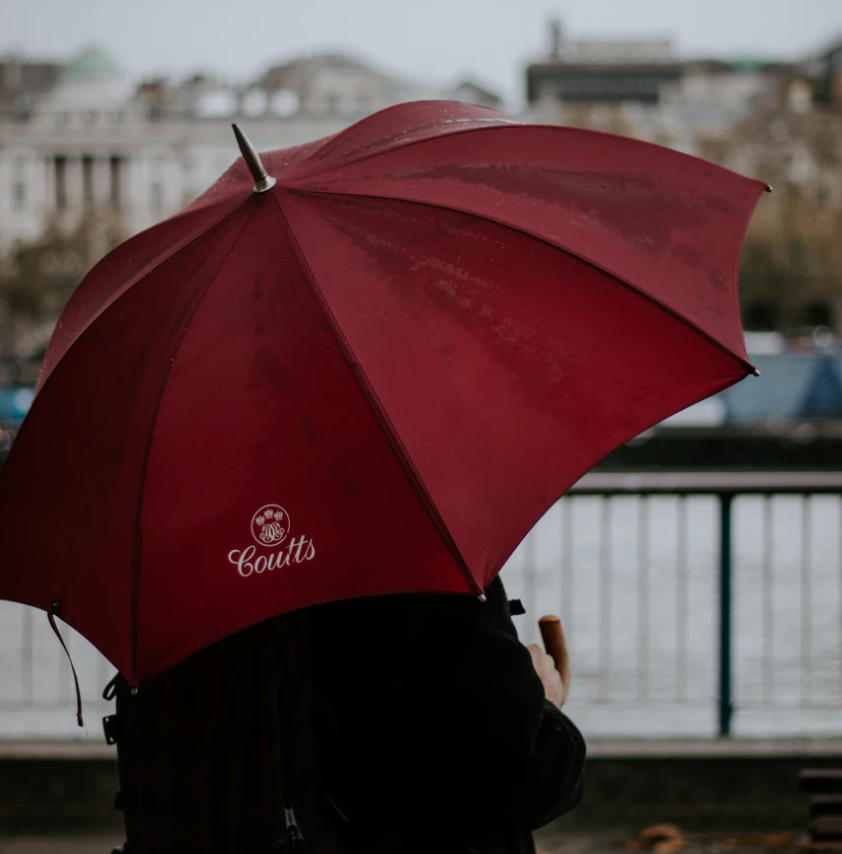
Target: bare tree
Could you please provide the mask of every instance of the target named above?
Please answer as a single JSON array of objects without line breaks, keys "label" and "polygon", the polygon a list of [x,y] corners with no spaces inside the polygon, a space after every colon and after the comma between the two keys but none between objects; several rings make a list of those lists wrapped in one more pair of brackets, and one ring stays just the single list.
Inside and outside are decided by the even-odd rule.
[{"label": "bare tree", "polygon": [[0,330],[0,355],[16,356],[19,331],[33,325],[56,321],[71,294],[89,268],[104,254],[119,243],[124,236],[114,223],[102,223],[91,216],[70,233],[64,233],[54,226],[50,227],[39,240],[29,243],[18,243],[0,267],[0,308],[2,315]]}]

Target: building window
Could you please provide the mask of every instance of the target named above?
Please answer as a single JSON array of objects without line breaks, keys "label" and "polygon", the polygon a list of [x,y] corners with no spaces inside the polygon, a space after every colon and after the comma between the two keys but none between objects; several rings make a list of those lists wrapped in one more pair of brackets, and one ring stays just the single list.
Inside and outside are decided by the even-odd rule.
[{"label": "building window", "polygon": [[744,314],[744,325],[747,331],[766,332],[776,331],[779,327],[780,315],[778,308],[773,302],[766,300],[757,300],[746,307]]},{"label": "building window", "polygon": [[122,207],[122,158],[116,156],[112,156],[109,161],[110,181],[110,200],[111,208],[115,211],[120,211]]},{"label": "building window", "polygon": [[94,162],[92,157],[85,155],[82,159],[83,199],[85,210],[92,210],[94,206],[94,176],[93,172]]},{"label": "building window", "polygon": [[150,185],[150,194],[151,206],[154,212],[160,214],[163,210],[163,186],[157,181]]},{"label": "building window", "polygon": [[55,195],[55,201],[56,209],[60,211],[66,210],[67,206],[66,178],[67,170],[67,161],[65,157],[61,156],[57,156],[54,161]]},{"label": "building window", "polygon": [[21,210],[25,207],[26,197],[25,178],[26,164],[26,160],[22,158],[17,158],[14,164],[14,180],[12,186],[12,206],[14,210]]},{"label": "building window", "polygon": [[289,117],[295,115],[299,109],[299,96],[294,90],[286,89],[280,89],[273,94],[270,100],[270,109],[273,114],[278,117]]},{"label": "building window", "polygon": [[833,314],[829,305],[824,302],[815,302],[805,306],[802,312],[802,323],[809,327],[824,327],[833,328]]},{"label": "building window", "polygon": [[12,185],[12,201],[13,209],[18,211],[24,209],[25,205],[25,186],[22,181],[18,180]]},{"label": "building window", "polygon": [[95,111],[88,111],[83,114],[83,121],[85,125],[92,126],[97,124],[98,118],[98,113]]}]

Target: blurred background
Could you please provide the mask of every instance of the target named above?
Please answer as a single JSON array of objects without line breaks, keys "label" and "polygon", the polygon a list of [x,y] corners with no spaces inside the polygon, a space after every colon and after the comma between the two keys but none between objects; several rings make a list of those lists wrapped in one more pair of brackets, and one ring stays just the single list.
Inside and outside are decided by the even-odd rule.
[{"label": "blurred background", "polygon": [[[230,122],[240,122],[260,150],[291,146],[331,134],[378,110],[409,99],[454,99],[491,106],[525,121],[593,128],[677,148],[775,186],[754,215],[740,259],[740,298],[750,357],[761,374],[668,420],[618,450],[550,511],[513,556],[501,577],[529,612],[518,620],[524,641],[538,641],[535,619],[547,611],[561,614],[570,642],[574,682],[568,709],[608,767],[623,757],[793,757],[811,755],[828,764],[842,756],[842,119],[842,6],[835,0],[710,0],[704,4],[595,0],[589,4],[458,0],[408,4],[323,0],[300,5],[254,0],[228,4],[195,0],[61,0],[0,1],[0,466],[25,418],[47,343],[66,299],[88,269],[118,242],[180,210],[211,184],[238,156]],[[76,729],[70,669],[41,612],[0,601],[0,770],[0,818],[19,814],[4,804],[4,770],[13,762],[79,756],[112,762],[97,720],[110,710],[99,695],[114,671],[82,638],[66,628],[85,702],[89,733]],[[44,815],[68,799],[44,795]],[[711,817],[719,801],[707,791]]]}]

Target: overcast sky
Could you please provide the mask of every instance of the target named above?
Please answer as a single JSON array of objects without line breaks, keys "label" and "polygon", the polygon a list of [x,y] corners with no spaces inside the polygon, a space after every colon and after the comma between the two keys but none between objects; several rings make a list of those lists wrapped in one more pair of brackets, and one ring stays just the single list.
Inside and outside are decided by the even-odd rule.
[{"label": "overcast sky", "polygon": [[842,37],[842,0],[556,0],[275,0],[0,0],[0,51],[14,50],[39,56],[64,58],[88,43],[97,42],[109,47],[132,75],[168,73],[178,76],[203,68],[243,81],[275,63],[303,53],[330,49],[351,52],[385,70],[422,81],[449,83],[468,75],[502,93],[513,106],[521,96],[523,65],[547,51],[547,19],[559,16],[570,38],[670,36],[682,55],[746,55],[799,57]]}]

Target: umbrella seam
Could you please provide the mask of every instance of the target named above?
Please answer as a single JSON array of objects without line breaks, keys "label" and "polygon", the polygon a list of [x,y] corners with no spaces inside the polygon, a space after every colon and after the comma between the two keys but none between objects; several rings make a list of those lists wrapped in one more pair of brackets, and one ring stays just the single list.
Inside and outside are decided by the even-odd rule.
[{"label": "umbrella seam", "polygon": [[[82,338],[95,325],[125,296],[158,269],[162,263],[170,260],[209,233],[213,229],[225,222],[228,218],[236,214],[251,197],[251,193],[242,203],[169,254],[162,258],[158,262],[118,296],[104,307],[98,313],[73,340],[56,363],[38,392],[38,397],[43,395],[70,351]],[[18,432],[19,437],[27,428],[27,419],[24,419]],[[134,627],[132,627],[132,667],[134,670]],[[16,453],[14,444],[8,457]]]},{"label": "umbrella seam", "polygon": [[[93,325],[125,296],[150,276],[163,264],[171,260],[184,250],[188,248],[241,209],[251,196],[250,194],[242,203],[167,254],[157,259],[153,266],[144,273],[110,302],[103,306],[70,343],[63,354],[55,364],[39,390],[38,395],[42,394],[59,367],[75,344],[90,330]],[[89,272],[93,271],[97,265],[93,266]],[[169,220],[156,224],[161,225]]]},{"label": "umbrella seam", "polygon": [[[597,464],[612,452],[611,451],[582,467],[567,487],[554,498],[550,506],[556,504],[562,497],[566,495],[573,486]],[[493,567],[494,575],[499,574],[506,562],[548,510],[545,509],[531,521],[524,534],[511,550],[506,557]],[[738,383],[745,379],[746,375],[735,379],[729,378],[716,385],[715,389],[700,400],[706,400]],[[621,444],[652,429],[660,423],[686,407],[682,407],[664,415],[660,416],[636,433],[624,440]]]},{"label": "umbrella seam", "polygon": [[[542,125],[532,125],[501,115],[501,118],[493,120],[501,123],[492,127],[475,127],[458,129],[443,133],[418,139],[407,140],[401,144],[353,159],[344,163],[340,166],[331,167],[327,172],[334,171],[388,154],[430,141],[464,135],[470,133],[495,129],[507,129],[513,127],[521,128],[528,127],[541,127],[550,129],[554,126]],[[341,132],[326,139],[322,145],[313,151],[307,161],[311,161],[318,155],[343,132]],[[325,173],[315,171],[301,177],[311,179]],[[474,119],[471,121],[482,121],[482,119]],[[365,119],[357,123],[363,123]]]},{"label": "umbrella seam", "polygon": [[[733,306],[736,311],[737,316],[741,318],[741,313],[739,297],[739,264],[743,246],[752,218],[758,207],[762,194],[758,194],[757,198],[752,206],[736,245],[736,252],[732,262],[733,276],[735,284],[733,293],[734,301]],[[757,369],[751,365],[751,372],[757,375]],[[766,185],[763,192],[768,192],[770,185]]]},{"label": "umbrella seam", "polygon": [[271,193],[286,231],[304,270],[306,279],[318,305],[328,322],[331,333],[353,377],[388,444],[407,478],[415,490],[427,515],[474,593],[479,595],[484,592],[473,576],[454,539],[437,509],[425,484],[406,450],[364,370],[356,358],[316,280],[304,253],[284,213],[276,193]]},{"label": "umbrella seam", "polygon": [[[543,243],[565,253],[609,277],[621,286],[633,292],[659,309],[685,325],[700,337],[726,354],[749,373],[753,373],[755,369],[751,363],[734,353],[725,345],[718,341],[691,321],[653,296],[644,292],[634,284],[623,280],[619,275],[591,260],[569,249],[554,243],[521,227],[515,226],[496,218],[453,206],[434,202],[424,202],[415,200],[332,190],[328,192],[295,189],[288,191],[294,194],[318,199],[333,195],[345,198],[363,198],[380,201],[385,200],[434,208],[472,216],[512,230]],[[748,227],[748,222],[737,248],[738,259],[743,239]]]},{"label": "umbrella seam", "polygon": [[[131,685],[135,685],[137,670],[138,621],[140,594],[139,583],[140,574],[139,569],[142,538],[141,519],[149,460],[153,438],[162,400],[168,384],[171,371],[182,342],[190,328],[206,295],[241,238],[249,223],[257,211],[255,206],[245,218],[240,230],[216,268],[202,291],[197,297],[195,305],[172,348],[172,356],[164,373],[150,422],[142,463],[139,484],[137,509],[135,513],[135,528],[132,546],[132,560],[130,584],[131,654]],[[242,210],[245,205],[239,205],[231,215]],[[223,218],[217,225],[221,225],[227,218]]]},{"label": "umbrella seam", "polygon": [[[290,190],[295,189],[295,181],[317,179],[333,172],[338,172],[348,167],[389,154],[429,142],[481,132],[512,130],[537,129],[551,131],[562,130],[566,133],[573,133],[588,137],[610,137],[648,148],[663,148],[672,153],[701,162],[707,166],[749,182],[759,183],[765,188],[757,179],[753,179],[700,157],[664,147],[657,144],[612,133],[582,128],[522,122],[504,117],[500,121],[505,123],[491,127],[478,127],[466,128],[420,139],[407,141],[402,144],[354,159],[340,165],[332,167],[324,172],[314,172],[295,177],[289,184],[283,183],[283,187]],[[318,154],[320,147],[311,156]],[[327,142],[331,141],[336,137],[330,137]]]}]

